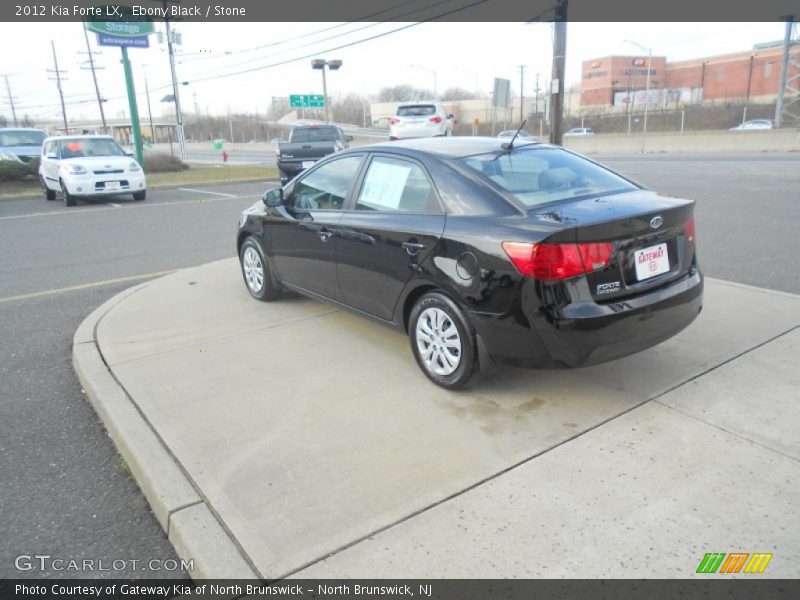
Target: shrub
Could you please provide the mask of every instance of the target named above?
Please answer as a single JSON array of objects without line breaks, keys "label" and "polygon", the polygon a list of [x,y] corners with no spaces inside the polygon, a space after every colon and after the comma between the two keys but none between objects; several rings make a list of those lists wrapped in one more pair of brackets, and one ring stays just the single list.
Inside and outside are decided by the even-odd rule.
[{"label": "shrub", "polygon": [[23,181],[28,175],[27,166],[22,163],[10,160],[0,160],[0,182]]},{"label": "shrub", "polygon": [[145,155],[144,164],[144,169],[146,173],[172,172],[185,170],[190,167],[178,158],[171,155],[158,153],[154,153]]},{"label": "shrub", "polygon": [[26,170],[29,175],[38,179],[39,173],[40,157],[36,156],[31,159],[26,166]]}]

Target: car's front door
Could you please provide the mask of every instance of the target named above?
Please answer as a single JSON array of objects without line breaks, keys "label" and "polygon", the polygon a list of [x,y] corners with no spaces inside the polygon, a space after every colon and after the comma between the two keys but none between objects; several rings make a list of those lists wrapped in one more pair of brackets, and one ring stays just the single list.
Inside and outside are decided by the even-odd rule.
[{"label": "car's front door", "polygon": [[52,140],[46,143],[42,152],[42,170],[48,184],[52,187],[57,188],[58,186],[58,155],[59,157],[58,141]]},{"label": "car's front door", "polygon": [[286,202],[267,221],[269,246],[280,281],[335,300],[339,300],[339,287],[336,270],[337,225],[343,213],[343,209],[353,187],[365,155],[357,154],[330,161],[315,168],[293,183],[291,189],[287,189]]},{"label": "car's front door", "polygon": [[398,299],[405,285],[413,275],[421,270],[421,266],[440,240],[445,226],[445,215],[431,180],[420,163],[408,159],[376,154],[371,159],[350,210],[345,212],[338,224],[337,254],[339,281],[343,301],[353,307],[386,320],[391,320]]}]

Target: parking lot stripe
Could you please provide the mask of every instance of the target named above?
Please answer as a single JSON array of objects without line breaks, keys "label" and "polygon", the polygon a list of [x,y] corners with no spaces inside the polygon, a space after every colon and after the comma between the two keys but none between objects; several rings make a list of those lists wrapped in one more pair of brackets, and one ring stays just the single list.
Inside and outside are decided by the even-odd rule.
[{"label": "parking lot stripe", "polygon": [[59,288],[0,298],[0,303],[22,300],[69,292],[119,283],[153,278],[174,273],[177,269],[167,270],[123,277]]},{"label": "parking lot stripe", "polygon": [[224,197],[236,198],[240,197],[238,195],[232,194],[202,190],[186,188],[177,188],[181,191],[196,193],[200,193],[216,195]]}]

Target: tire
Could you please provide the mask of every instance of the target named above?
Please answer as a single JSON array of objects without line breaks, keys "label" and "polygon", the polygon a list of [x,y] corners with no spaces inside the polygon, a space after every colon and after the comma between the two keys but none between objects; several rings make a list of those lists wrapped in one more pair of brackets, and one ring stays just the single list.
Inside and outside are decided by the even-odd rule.
[{"label": "tire", "polygon": [[281,296],[282,288],[274,282],[260,246],[252,237],[248,237],[242,245],[240,252],[240,264],[245,284],[251,296],[260,301],[271,301]]},{"label": "tire", "polygon": [[285,185],[289,180],[289,175],[285,172],[284,171],[279,169],[279,176],[281,184],[281,185]]},{"label": "tire", "polygon": [[144,201],[146,198],[147,191],[145,190],[141,190],[143,191],[134,192],[133,195],[133,199],[136,201]]},{"label": "tire", "polygon": [[477,353],[474,330],[461,309],[449,298],[443,294],[434,292],[426,294],[419,299],[412,310],[409,321],[409,336],[413,354],[421,370],[432,382],[446,389],[457,389],[465,387],[478,371]]},{"label": "tire", "polygon": [[56,199],[56,192],[50,189],[42,179],[41,184],[43,188],[44,193],[46,201],[52,201]]},{"label": "tire", "polygon": [[64,200],[64,204],[68,207],[72,207],[76,205],[77,201],[76,197],[69,193],[67,189],[62,180],[60,180],[60,183]]}]

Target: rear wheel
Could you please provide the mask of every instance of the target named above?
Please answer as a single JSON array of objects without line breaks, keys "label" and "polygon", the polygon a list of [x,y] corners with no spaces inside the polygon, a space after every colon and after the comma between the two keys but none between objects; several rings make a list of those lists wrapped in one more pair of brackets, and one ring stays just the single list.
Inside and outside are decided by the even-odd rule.
[{"label": "rear wheel", "polygon": [[243,277],[247,288],[252,297],[262,301],[270,301],[279,297],[282,290],[280,286],[276,284],[269,273],[269,269],[260,246],[253,238],[249,237],[244,242],[240,251],[240,261]]},{"label": "rear wheel", "polygon": [[64,180],[60,180],[60,184],[62,191],[65,206],[70,207],[75,206],[77,202],[76,197],[69,193],[69,192],[63,181]]},{"label": "rear wheel", "polygon": [[45,197],[47,201],[52,201],[56,199],[56,192],[48,187],[44,180],[40,180],[44,193]]},{"label": "rear wheel", "polygon": [[133,195],[133,199],[136,201],[144,201],[146,198],[146,194],[147,194],[146,190],[141,190],[143,191],[134,192]]},{"label": "rear wheel", "polygon": [[425,375],[439,386],[449,389],[458,389],[468,384],[478,370],[478,365],[474,331],[466,317],[458,306],[448,297],[440,293],[430,293],[423,296],[412,309],[409,322],[409,334],[412,350],[419,366]]}]

